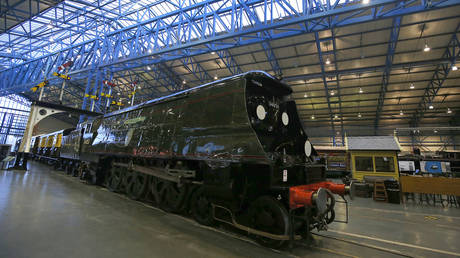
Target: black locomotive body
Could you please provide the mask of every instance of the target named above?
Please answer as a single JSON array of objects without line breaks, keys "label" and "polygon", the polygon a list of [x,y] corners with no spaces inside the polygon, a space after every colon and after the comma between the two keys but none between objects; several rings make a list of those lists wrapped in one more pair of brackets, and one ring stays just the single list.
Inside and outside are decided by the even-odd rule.
[{"label": "black locomotive body", "polygon": [[334,193],[342,196],[348,193],[349,187],[324,181],[325,166],[314,161],[316,153],[302,127],[296,108],[295,102],[289,99],[292,90],[288,87],[264,72],[249,72],[244,74],[217,81],[88,120],[78,125],[76,129],[65,134],[62,138],[62,146],[59,153],[61,165],[75,175],[79,175],[92,183],[103,184],[111,191],[124,192],[132,199],[144,198],[147,194],[161,207],[170,212],[190,211],[195,219],[202,224],[210,225],[217,221],[228,223],[252,234],[263,244],[277,247],[290,240],[306,237],[312,229],[324,230],[334,219]]}]

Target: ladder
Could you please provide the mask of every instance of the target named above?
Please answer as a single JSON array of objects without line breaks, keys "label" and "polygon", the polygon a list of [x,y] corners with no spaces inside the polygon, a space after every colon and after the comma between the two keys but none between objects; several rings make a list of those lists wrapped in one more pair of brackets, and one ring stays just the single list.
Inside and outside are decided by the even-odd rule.
[{"label": "ladder", "polygon": [[385,186],[383,181],[375,181],[374,184],[374,192],[373,197],[374,201],[381,201],[388,202],[388,198]]}]

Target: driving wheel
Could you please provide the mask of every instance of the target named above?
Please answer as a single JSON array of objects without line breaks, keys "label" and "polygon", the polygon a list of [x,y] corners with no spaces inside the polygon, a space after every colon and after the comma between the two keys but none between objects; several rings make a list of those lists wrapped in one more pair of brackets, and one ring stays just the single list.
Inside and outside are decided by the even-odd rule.
[{"label": "driving wheel", "polygon": [[[251,227],[258,230],[268,233],[276,235],[283,235],[288,236],[289,232],[289,218],[288,213],[285,207],[278,201],[268,196],[262,196],[257,199],[251,204],[250,209],[250,213]],[[284,240],[280,240],[274,239],[261,235],[255,235],[256,240],[262,245],[273,248],[278,248],[284,245],[288,241]]]},{"label": "driving wheel", "polygon": [[131,179],[126,187],[126,192],[128,197],[134,200],[137,200],[141,198],[145,192],[145,191],[147,187],[148,180],[147,179],[148,176],[146,174],[135,172],[134,171]]}]

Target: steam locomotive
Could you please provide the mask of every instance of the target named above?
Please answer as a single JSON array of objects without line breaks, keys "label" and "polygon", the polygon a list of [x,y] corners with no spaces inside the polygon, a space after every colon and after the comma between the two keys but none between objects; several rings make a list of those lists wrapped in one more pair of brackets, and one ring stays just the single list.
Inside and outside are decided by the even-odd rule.
[{"label": "steam locomotive", "polygon": [[126,193],[132,199],[150,198],[160,207],[169,212],[190,212],[194,219],[201,224],[227,223],[252,235],[263,245],[278,248],[290,241],[307,238],[311,229],[325,230],[335,217],[334,207],[336,194],[342,197],[352,191],[352,186],[325,181],[325,167],[315,159],[317,154],[302,127],[294,101],[290,100],[291,88],[264,72],[252,71],[179,92],[169,96],[151,100],[134,106],[93,118],[88,118],[74,129],[67,129],[47,135],[37,136],[32,139],[31,151],[35,158],[52,161],[55,166],[92,183],[106,186],[110,191]]}]

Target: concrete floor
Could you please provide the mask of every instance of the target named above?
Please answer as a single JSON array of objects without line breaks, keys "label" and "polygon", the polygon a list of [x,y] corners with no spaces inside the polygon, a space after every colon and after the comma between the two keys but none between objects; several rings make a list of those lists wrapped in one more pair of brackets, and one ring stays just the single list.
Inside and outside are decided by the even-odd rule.
[{"label": "concrete floor", "polygon": [[[258,246],[251,239],[227,229],[203,227],[186,217],[169,214],[143,203],[132,201],[121,195],[112,193],[102,188],[84,184],[73,178],[56,171],[51,171],[50,167],[37,163],[29,162],[29,172],[11,171],[0,171],[0,257],[177,257],[283,257],[287,256],[302,257],[451,257],[460,256],[460,208],[446,208],[415,205],[400,205],[374,202],[370,199],[357,199],[352,202],[350,208],[350,220],[349,224],[333,223],[329,231],[317,233],[313,246],[298,245],[291,251],[277,251]],[[343,209],[338,207],[338,217],[343,216]]]}]

